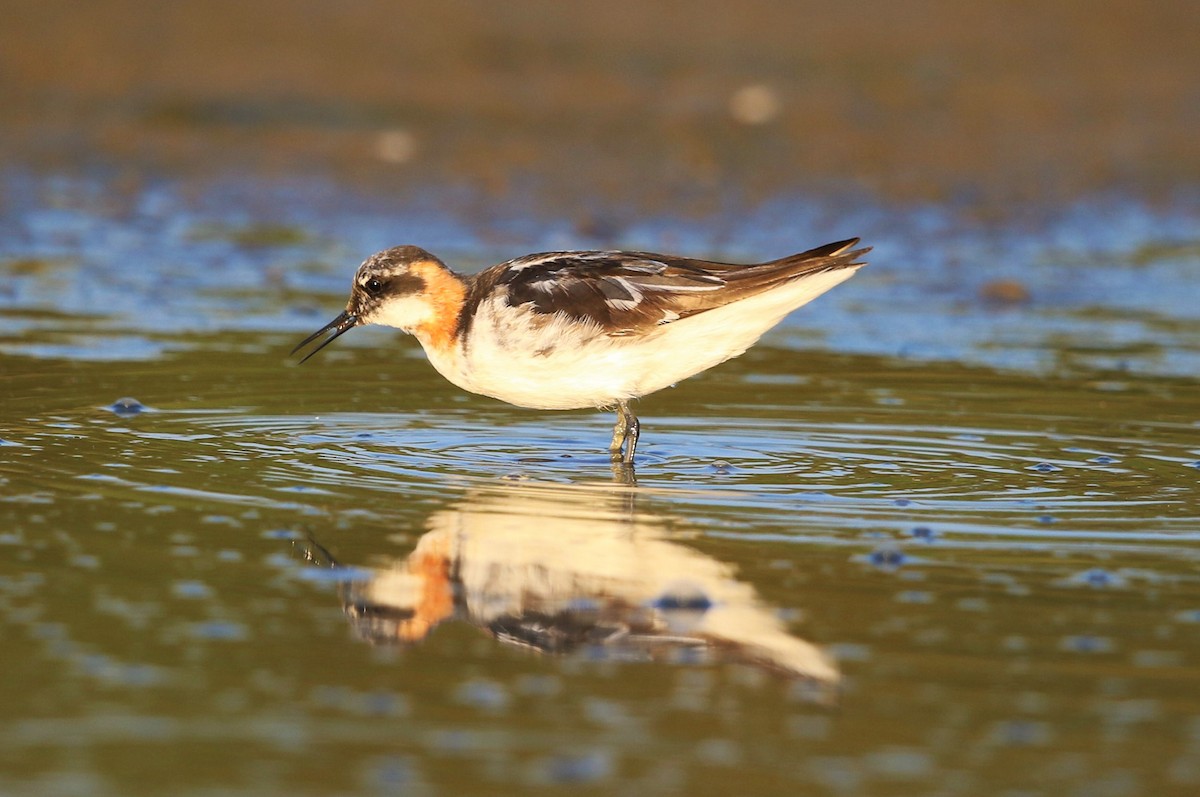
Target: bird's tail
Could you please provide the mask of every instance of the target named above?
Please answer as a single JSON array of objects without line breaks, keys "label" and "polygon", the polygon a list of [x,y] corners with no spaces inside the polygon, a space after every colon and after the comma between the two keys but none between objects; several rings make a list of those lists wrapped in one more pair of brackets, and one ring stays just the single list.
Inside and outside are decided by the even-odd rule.
[{"label": "bird's tail", "polygon": [[867,264],[860,257],[870,251],[870,247],[854,249],[860,238],[853,238],[813,248],[807,251],[757,265],[744,267],[722,274],[731,290],[726,292],[727,299],[739,299],[773,289],[786,284],[828,272],[859,268]]},{"label": "bird's tail", "polygon": [[809,250],[772,261],[763,265],[789,274],[785,279],[844,268],[865,266],[867,261],[859,259],[871,250],[871,247],[853,248],[861,241],[857,237],[816,247]]}]

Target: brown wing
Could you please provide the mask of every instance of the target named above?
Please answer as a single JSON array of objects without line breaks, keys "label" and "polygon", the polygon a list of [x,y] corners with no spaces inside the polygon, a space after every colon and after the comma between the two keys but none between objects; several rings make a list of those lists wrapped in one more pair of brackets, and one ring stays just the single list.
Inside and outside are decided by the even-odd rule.
[{"label": "brown wing", "polygon": [[790,281],[821,272],[864,264],[855,260],[870,249],[851,250],[858,238],[830,244],[764,264],[738,265],[641,252],[589,251],[553,252],[524,256],[489,269],[475,277],[467,300],[472,309],[486,296],[503,289],[508,304],[548,315],[561,314],[574,319],[592,321],[613,335],[629,334],[686,317],[745,298]]}]

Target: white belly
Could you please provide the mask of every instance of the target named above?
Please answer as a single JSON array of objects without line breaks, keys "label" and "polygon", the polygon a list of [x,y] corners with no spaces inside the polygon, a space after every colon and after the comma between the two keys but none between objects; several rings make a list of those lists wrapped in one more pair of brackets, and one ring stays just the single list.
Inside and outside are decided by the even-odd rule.
[{"label": "white belly", "polygon": [[647,351],[648,342],[607,336],[599,329],[558,317],[538,329],[517,316],[529,316],[529,311],[503,310],[504,323],[499,323],[490,311],[482,308],[465,346],[441,356],[427,349],[432,364],[449,380],[463,389],[496,398],[518,406],[541,409],[569,409],[613,406],[617,401],[652,392],[639,388],[639,376],[645,370],[638,353]]},{"label": "white belly", "polygon": [[857,269],[844,269],[810,277],[750,298],[657,327],[646,335],[608,336],[598,327],[559,316],[549,318],[499,303],[481,303],[466,345],[439,352],[425,347],[432,364],[447,379],[465,390],[490,396],[518,406],[541,409],[569,409],[613,406],[618,402],[658,391],[741,354],[791,311],[850,277]]}]

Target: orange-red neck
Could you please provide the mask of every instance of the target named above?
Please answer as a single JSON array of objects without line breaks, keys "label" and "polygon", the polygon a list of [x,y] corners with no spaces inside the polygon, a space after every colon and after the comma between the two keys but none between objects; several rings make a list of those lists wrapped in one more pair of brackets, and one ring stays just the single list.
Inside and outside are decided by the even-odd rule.
[{"label": "orange-red neck", "polygon": [[410,272],[420,276],[426,283],[425,297],[433,309],[430,319],[414,327],[413,332],[427,349],[431,347],[439,351],[445,351],[454,347],[458,319],[465,300],[466,286],[463,279],[438,263],[424,261],[410,265]]}]

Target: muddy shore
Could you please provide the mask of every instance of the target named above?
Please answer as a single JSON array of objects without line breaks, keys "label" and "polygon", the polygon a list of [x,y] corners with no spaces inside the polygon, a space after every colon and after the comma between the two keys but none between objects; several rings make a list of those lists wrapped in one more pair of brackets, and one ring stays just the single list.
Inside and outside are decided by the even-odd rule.
[{"label": "muddy shore", "polygon": [[398,7],[373,0],[342,4],[276,2],[180,4],[108,0],[92,3],[49,2],[10,8],[0,35],[0,101],[6,110],[0,136],[9,163],[56,170],[98,165],[134,172],[148,168],[183,174],[248,169],[269,174],[330,174],[389,192],[416,193],[431,182],[509,198],[532,186],[536,202],[702,211],[791,191],[866,191],[880,197],[974,204],[1061,201],[1116,190],[1154,199],[1200,181],[1199,47],[1200,7],[1188,1],[971,5],[935,0],[896,4],[871,0],[856,3],[706,2],[646,5],[622,0],[603,4],[410,2]]}]

